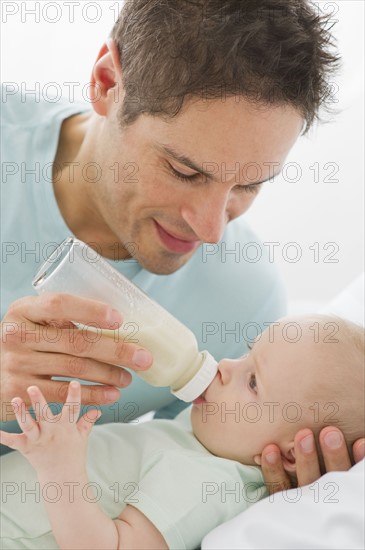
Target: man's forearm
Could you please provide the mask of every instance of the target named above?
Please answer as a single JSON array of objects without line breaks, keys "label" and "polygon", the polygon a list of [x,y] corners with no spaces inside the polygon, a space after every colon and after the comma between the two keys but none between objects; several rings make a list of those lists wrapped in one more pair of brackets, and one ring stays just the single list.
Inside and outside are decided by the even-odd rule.
[{"label": "man's forearm", "polygon": [[[118,531],[115,523],[111,518],[107,517],[95,502],[88,502],[96,496],[89,493],[94,489],[89,483],[86,471],[69,468],[63,472],[57,472],[53,470],[48,473],[42,472],[38,477],[43,495],[47,488],[55,485],[60,497],[52,503],[49,499],[45,499],[45,505],[55,539],[62,550],[97,550],[101,549],[118,550]],[[87,488],[87,501],[84,496]]]}]

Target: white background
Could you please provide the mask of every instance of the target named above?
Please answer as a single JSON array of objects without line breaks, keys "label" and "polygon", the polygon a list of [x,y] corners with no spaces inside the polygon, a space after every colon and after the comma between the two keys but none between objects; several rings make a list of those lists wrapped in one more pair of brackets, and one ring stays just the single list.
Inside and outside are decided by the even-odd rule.
[{"label": "white background", "polygon": [[[363,151],[364,145],[363,119],[364,59],[364,4],[362,0],[341,0],[336,2],[317,2],[325,13],[333,13],[333,18],[338,20],[335,31],[343,61],[341,73],[334,83],[336,107],[340,112],[332,122],[315,128],[308,136],[300,138],[287,159],[284,175],[267,184],[255,204],[246,216],[264,242],[279,243],[274,250],[274,260],[283,275],[292,309],[310,309],[328,301],[364,269],[364,191]],[[31,89],[39,82],[41,93],[51,93],[55,90],[48,87],[49,83],[78,82],[79,97],[83,86],[87,85],[93,63],[103,42],[108,36],[122,4],[116,1],[91,2],[80,0],[80,2],[6,2],[2,1],[2,82],[13,82]],[[293,261],[298,253],[298,261]]]}]

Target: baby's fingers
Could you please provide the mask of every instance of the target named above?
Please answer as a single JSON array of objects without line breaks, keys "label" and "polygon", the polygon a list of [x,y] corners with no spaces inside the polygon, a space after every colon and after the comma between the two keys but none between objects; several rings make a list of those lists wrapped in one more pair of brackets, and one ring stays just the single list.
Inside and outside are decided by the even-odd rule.
[{"label": "baby's fingers", "polygon": [[102,413],[100,410],[96,409],[91,409],[86,412],[79,420],[77,424],[79,431],[88,434],[91,430],[94,424],[100,417]]},{"label": "baby's fingers", "polygon": [[27,436],[23,433],[19,434],[15,433],[11,433],[1,430],[0,431],[0,443],[12,449],[22,451],[27,440]]},{"label": "baby's fingers", "polygon": [[[27,439],[33,442],[37,440],[40,434],[39,427],[37,423],[32,417],[24,401],[19,397],[15,397],[11,402],[17,420],[19,425]],[[25,439],[23,436],[23,442]]]},{"label": "baby's fingers", "polygon": [[44,429],[47,424],[51,424],[55,421],[55,417],[52,412],[51,409],[39,387],[34,385],[27,388],[27,391],[31,401],[33,409],[35,413],[36,419],[40,426]]},{"label": "baby's fingers", "polygon": [[81,403],[81,387],[80,382],[74,380],[69,383],[67,397],[61,413],[62,418],[68,422],[73,423],[77,423],[78,418],[80,413]]}]

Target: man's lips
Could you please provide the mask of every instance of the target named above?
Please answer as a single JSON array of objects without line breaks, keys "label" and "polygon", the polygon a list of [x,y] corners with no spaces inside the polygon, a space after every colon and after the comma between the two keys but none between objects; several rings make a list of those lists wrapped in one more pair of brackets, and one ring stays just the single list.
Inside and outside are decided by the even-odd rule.
[{"label": "man's lips", "polygon": [[160,239],[165,246],[165,247],[174,252],[179,253],[186,253],[190,252],[196,248],[200,243],[200,241],[189,239],[183,239],[172,234],[166,230],[159,224],[154,219],[155,226]]}]

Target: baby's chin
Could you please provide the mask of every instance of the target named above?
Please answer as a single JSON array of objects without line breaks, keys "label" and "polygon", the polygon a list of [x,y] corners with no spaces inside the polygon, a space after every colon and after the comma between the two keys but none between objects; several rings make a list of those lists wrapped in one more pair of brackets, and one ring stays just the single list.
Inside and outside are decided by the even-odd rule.
[{"label": "baby's chin", "polygon": [[199,431],[198,427],[199,425],[199,415],[201,415],[201,411],[199,411],[197,406],[193,404],[192,404],[190,412],[190,417],[192,428],[193,434],[199,439],[198,435]]}]

